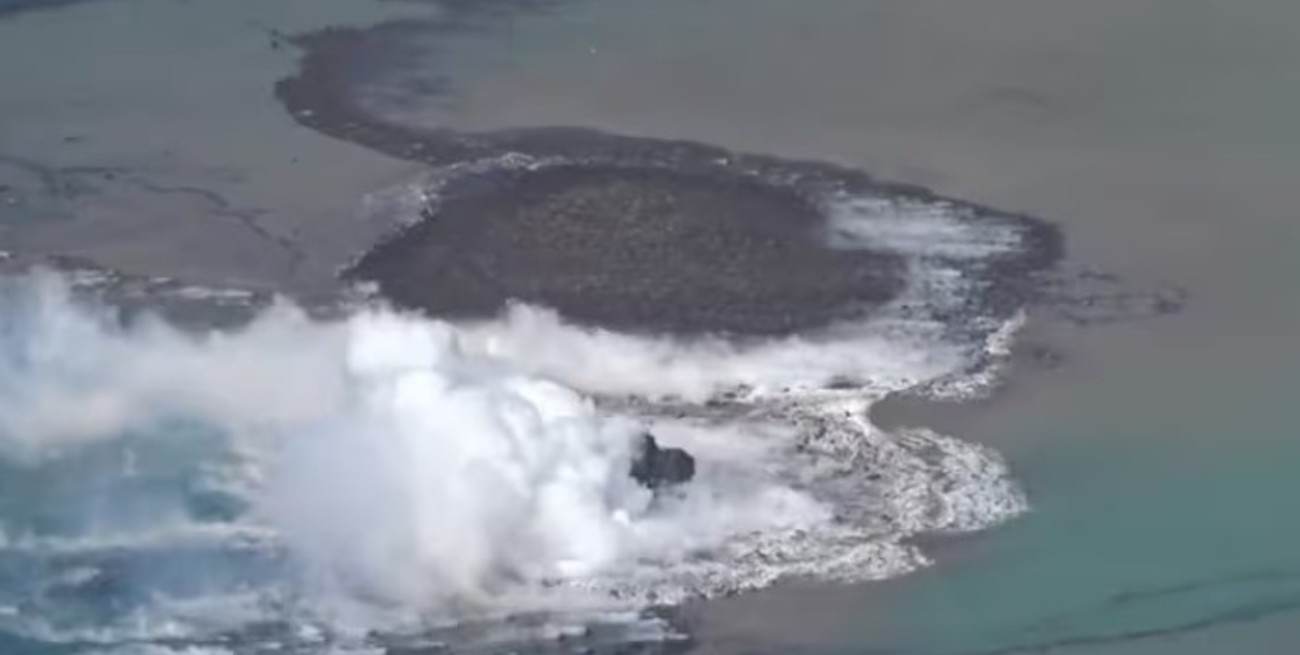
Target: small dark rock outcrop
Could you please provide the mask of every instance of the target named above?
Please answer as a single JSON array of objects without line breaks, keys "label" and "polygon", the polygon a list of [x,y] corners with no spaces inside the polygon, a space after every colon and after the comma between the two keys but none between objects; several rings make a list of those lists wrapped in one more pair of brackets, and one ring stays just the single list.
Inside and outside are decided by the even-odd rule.
[{"label": "small dark rock outcrop", "polygon": [[631,476],[641,484],[651,489],[658,489],[687,482],[693,478],[695,473],[695,459],[683,449],[670,447],[661,448],[650,433],[643,433],[636,447],[637,451],[633,458],[630,472]]}]

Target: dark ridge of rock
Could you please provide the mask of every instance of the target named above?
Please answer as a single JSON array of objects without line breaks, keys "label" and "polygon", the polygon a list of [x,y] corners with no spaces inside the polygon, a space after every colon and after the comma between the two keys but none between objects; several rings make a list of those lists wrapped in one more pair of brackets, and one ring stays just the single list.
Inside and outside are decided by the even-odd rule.
[{"label": "dark ridge of rock", "polygon": [[651,489],[657,489],[689,482],[695,475],[695,459],[683,449],[671,447],[662,448],[651,434],[646,433],[641,435],[629,474],[641,484]]},{"label": "dark ridge of rock", "polygon": [[29,12],[54,10],[88,2],[92,0],[0,0],[0,19],[6,18]]}]

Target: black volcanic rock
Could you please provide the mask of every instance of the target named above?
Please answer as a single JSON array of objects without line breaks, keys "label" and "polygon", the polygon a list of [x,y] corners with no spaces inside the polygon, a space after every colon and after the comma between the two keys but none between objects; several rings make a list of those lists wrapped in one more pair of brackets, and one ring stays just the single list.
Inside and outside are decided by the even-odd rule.
[{"label": "black volcanic rock", "polygon": [[449,317],[491,317],[512,299],[552,307],[569,320],[615,329],[674,333],[789,334],[857,317],[893,299],[903,287],[904,261],[895,253],[835,250],[823,243],[824,219],[816,206],[797,192],[726,170],[685,172],[655,167],[566,164],[527,170],[494,172],[443,190],[443,197],[422,223],[367,253],[350,272],[351,276],[377,282],[383,295],[402,305]]},{"label": "black volcanic rock", "polygon": [[646,433],[641,435],[637,453],[633,459],[630,471],[631,476],[644,486],[654,489],[686,483],[695,476],[695,459],[683,449],[670,447],[666,448],[660,447],[652,435]]}]

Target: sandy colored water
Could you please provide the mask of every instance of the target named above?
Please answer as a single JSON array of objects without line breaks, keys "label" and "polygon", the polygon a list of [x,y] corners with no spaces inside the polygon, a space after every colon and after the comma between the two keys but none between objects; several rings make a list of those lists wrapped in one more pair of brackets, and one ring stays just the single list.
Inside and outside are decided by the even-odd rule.
[{"label": "sandy colored water", "polygon": [[[1115,272],[1129,289],[1186,288],[1190,302],[1179,315],[1074,329],[1044,313],[1025,341],[1049,344],[1065,356],[1057,369],[1021,366],[1003,393],[979,406],[898,417],[992,444],[1009,454],[1037,510],[994,534],[937,546],[939,565],[925,574],[864,588],[791,587],[699,608],[700,652],[939,653],[1073,652],[1110,655],[1290,653],[1300,632],[1300,539],[1288,501],[1299,493],[1300,435],[1292,412],[1300,278],[1300,136],[1292,122],[1300,112],[1300,6],[1286,0],[1206,1],[860,0],[610,0],[574,3],[448,43],[428,67],[452,80],[452,95],[400,108],[406,120],[471,128],[578,124],[634,134],[691,138],[745,150],[840,161],[957,196],[1052,219],[1066,228],[1073,264]],[[105,235],[91,222],[0,228],[1,249],[68,250],[144,272],[272,284],[316,279],[382,227],[355,222],[359,197],[410,172],[407,167],[297,128],[274,104],[268,86],[291,67],[292,56],[272,48],[261,22],[287,32],[340,21],[371,21],[404,5],[295,2],[168,3],[133,0],[28,14],[0,24],[0,155],[49,167],[113,166],[157,186],[214,189],[268,232],[301,244],[307,263],[200,198],[97,180],[115,228]],[[175,227],[177,215],[209,217]]]},{"label": "sandy colored water", "polygon": [[[133,0],[125,2],[90,2],[54,10],[30,12],[0,22],[0,173],[17,190],[0,201],[0,250],[90,256],[102,264],[141,274],[178,276],[196,282],[311,288],[386,228],[357,220],[364,193],[404,180],[412,168],[298,128],[273,99],[270,88],[293,68],[295,55],[273,37],[340,22],[366,22],[397,14],[402,7],[365,2],[305,2],[294,0],[180,3]],[[41,193],[32,179],[39,170],[78,193]]]}]

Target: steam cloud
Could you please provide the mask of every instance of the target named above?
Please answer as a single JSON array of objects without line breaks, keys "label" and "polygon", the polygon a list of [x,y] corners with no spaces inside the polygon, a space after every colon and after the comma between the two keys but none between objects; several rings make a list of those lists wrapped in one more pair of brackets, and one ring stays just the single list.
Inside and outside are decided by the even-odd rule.
[{"label": "steam cloud", "polygon": [[[189,543],[210,534],[226,549],[231,535],[252,538],[285,564],[264,575],[245,563],[228,564],[200,584],[186,578],[148,591],[176,607],[254,595],[253,608],[306,597],[310,615],[329,614],[329,626],[373,627],[568,608],[626,608],[766,584],[785,574],[874,577],[912,568],[924,560],[902,537],[944,525],[974,528],[1019,511],[1021,502],[995,454],[934,435],[895,444],[861,418],[872,397],[955,370],[964,354],[916,324],[903,337],[885,320],[874,327],[737,345],[717,340],[681,341],[604,332],[567,325],[550,312],[518,305],[496,320],[458,325],[365,306],[338,320],[317,320],[281,302],[239,329],[193,333],[146,315],[125,323],[103,305],[78,299],[61,277],[44,273],[0,285],[0,464],[35,480],[0,515],[0,552],[60,553],[58,585],[89,586],[116,576],[115,585],[157,586],[159,577],[105,565],[104,549],[148,558],[159,538]],[[700,461],[699,475],[682,489],[652,492],[628,475],[635,445],[648,425],[665,443],[686,446]],[[750,409],[714,418],[663,408],[692,407],[727,391]],[[851,392],[827,392],[825,382],[848,376],[858,381]],[[875,457],[874,470],[897,473],[867,478],[856,461]],[[51,515],[14,510],[18,505],[56,508]],[[246,606],[227,628],[248,622]],[[129,616],[107,619],[118,630]]]},{"label": "steam cloud", "polygon": [[[422,608],[490,603],[509,588],[593,575],[634,558],[664,558],[668,551],[724,538],[730,530],[752,530],[825,520],[826,512],[811,497],[775,487],[749,499],[709,498],[732,515],[712,524],[686,520],[688,501],[652,503],[652,494],[628,476],[632,444],[644,427],[630,418],[601,414],[587,397],[541,374],[588,384],[611,378],[615,389],[699,395],[739,374],[714,372],[706,379],[703,365],[675,361],[666,344],[646,344],[628,360],[607,358],[602,353],[630,347],[634,339],[567,329],[549,315],[520,307],[504,324],[457,327],[381,309],[365,309],[340,322],[316,322],[289,305],[275,306],[238,332],[186,333],[150,317],[124,328],[107,310],[75,302],[58,277],[44,276],[6,289],[0,380],[0,445],[8,457],[36,463],[92,443],[165,430],[179,422],[195,422],[224,436],[252,471],[255,518],[279,534],[317,589],[388,605]],[[523,367],[508,364],[527,344],[535,345]]]}]

